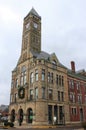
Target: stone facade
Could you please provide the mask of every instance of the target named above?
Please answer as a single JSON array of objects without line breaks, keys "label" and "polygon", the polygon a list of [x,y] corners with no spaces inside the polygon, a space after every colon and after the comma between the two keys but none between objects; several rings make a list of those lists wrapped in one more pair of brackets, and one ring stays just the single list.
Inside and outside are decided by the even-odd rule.
[{"label": "stone facade", "polygon": [[[73,72],[68,69],[63,65],[61,64],[55,54],[56,53],[49,54],[43,51],[41,51],[41,18],[37,12],[32,8],[30,12],[28,14],[24,19],[23,28],[22,43],[21,54],[17,64],[15,68],[12,72],[12,77],[11,90],[10,97],[9,114],[9,119],[17,125],[18,123],[24,125],[47,125],[52,124],[50,125],[57,124],[70,124],[71,121],[73,121],[71,117],[71,113],[70,109],[71,103],[69,95],[70,95],[70,90],[68,84],[68,83],[70,76],[76,78],[75,67],[72,61],[72,66]],[[84,76],[81,80],[85,79],[85,83],[86,81],[86,77]],[[72,105],[74,105],[73,102]],[[84,106],[85,108],[85,103]]]}]

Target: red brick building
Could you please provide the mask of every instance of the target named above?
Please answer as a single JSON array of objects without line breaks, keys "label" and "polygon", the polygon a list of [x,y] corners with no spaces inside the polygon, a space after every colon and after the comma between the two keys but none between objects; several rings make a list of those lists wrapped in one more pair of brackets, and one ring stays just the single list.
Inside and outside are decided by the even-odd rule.
[{"label": "red brick building", "polygon": [[76,72],[75,69],[75,63],[73,62],[71,62],[71,70],[68,70],[68,85],[69,101],[69,106],[70,118],[70,122],[73,123],[77,123],[75,122],[79,123],[83,121],[86,121],[86,76],[85,76],[86,74],[84,70],[83,70]]}]

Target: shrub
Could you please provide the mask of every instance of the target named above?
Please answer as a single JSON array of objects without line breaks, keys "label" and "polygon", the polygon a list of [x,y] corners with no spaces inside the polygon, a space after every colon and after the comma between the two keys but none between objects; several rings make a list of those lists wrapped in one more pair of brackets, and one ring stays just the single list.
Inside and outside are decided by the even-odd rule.
[{"label": "shrub", "polygon": [[14,124],[11,122],[4,122],[4,126],[7,126],[14,127]]}]

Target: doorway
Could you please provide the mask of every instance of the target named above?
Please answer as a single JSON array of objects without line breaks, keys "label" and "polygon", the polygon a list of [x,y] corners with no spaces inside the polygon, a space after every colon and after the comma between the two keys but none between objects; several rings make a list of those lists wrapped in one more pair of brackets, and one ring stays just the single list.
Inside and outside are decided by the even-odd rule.
[{"label": "doorway", "polygon": [[83,110],[84,109],[80,108],[80,119],[81,123],[83,120]]},{"label": "doorway", "polygon": [[14,108],[11,112],[11,119],[10,117],[11,122],[14,122],[15,120],[15,112]]},{"label": "doorway", "polygon": [[33,121],[33,112],[32,108],[29,108],[27,111],[27,121],[28,123],[32,123]]},{"label": "doorway", "polygon": [[20,108],[18,113],[19,117],[19,120],[22,124],[23,120],[23,110],[21,109]]}]

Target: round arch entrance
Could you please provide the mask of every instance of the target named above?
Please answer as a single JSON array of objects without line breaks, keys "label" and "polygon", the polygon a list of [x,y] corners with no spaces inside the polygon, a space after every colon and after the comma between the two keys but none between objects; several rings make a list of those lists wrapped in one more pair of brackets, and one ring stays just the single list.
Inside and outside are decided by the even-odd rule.
[{"label": "round arch entrance", "polygon": [[14,108],[11,112],[11,119],[10,117],[11,122],[14,122],[15,120],[15,112]]},{"label": "round arch entrance", "polygon": [[27,123],[32,123],[33,121],[33,112],[32,108],[28,108],[27,111]]},{"label": "round arch entrance", "polygon": [[83,121],[83,110],[84,109],[80,108],[80,121]]},{"label": "round arch entrance", "polygon": [[18,114],[18,118],[20,125],[23,121],[23,109],[19,109]]}]

